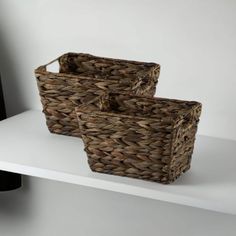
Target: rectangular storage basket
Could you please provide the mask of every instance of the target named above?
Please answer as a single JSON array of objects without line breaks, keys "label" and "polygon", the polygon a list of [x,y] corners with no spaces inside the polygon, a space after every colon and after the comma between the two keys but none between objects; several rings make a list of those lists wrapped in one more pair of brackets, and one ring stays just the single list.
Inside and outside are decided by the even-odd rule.
[{"label": "rectangular storage basket", "polygon": [[[43,106],[43,111],[46,115],[47,125],[50,131],[53,133],[68,135],[80,137],[80,132],[75,112],[75,107],[97,98],[103,91],[127,92],[140,95],[153,96],[154,94],[160,70],[160,66],[158,64],[107,58],[93,56],[88,54],[78,53],[67,53],[48,64],[41,66],[35,70],[39,92],[41,97],[41,101]],[[58,73],[47,71],[47,66],[57,61],[60,67]],[[94,109],[96,109],[96,105],[93,101]]]},{"label": "rectangular storage basket", "polygon": [[193,101],[187,101],[159,98],[150,98],[131,95],[119,94],[103,95],[100,101],[101,105],[101,111],[91,111],[88,106],[81,106],[76,109],[81,132],[88,158],[88,163],[93,171],[116,175],[125,176],[164,183],[168,183],[172,182],[184,172],[190,168],[191,156],[192,155],[197,127],[201,111],[201,104]]}]

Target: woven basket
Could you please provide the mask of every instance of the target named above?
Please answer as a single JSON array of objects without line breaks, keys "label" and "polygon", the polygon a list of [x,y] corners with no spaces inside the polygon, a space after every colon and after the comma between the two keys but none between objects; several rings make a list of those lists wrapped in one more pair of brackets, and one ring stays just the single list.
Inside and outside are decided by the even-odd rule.
[{"label": "woven basket", "polygon": [[[106,58],[98,57],[87,54],[77,53],[67,53],[48,64],[41,66],[35,70],[35,73],[43,107],[43,111],[46,115],[47,125],[50,131],[54,133],[73,136],[80,137],[80,132],[75,112],[75,107],[82,104],[85,104],[89,101],[93,103],[95,110],[96,108],[96,103],[94,103],[93,99],[97,99],[99,95],[105,91],[127,92],[140,95],[153,96],[154,94],[160,70],[160,65],[153,63],[148,63]],[[55,62],[58,61],[60,66],[59,73],[55,73],[47,71],[47,66]]]},{"label": "woven basket", "polygon": [[103,95],[101,99],[101,111],[91,111],[88,106],[83,106],[76,108],[81,132],[88,158],[88,163],[93,171],[148,180],[163,183],[168,183],[172,182],[184,172],[190,168],[191,156],[192,155],[197,127],[201,111],[201,103],[159,98],[150,98],[131,95],[119,94]]}]

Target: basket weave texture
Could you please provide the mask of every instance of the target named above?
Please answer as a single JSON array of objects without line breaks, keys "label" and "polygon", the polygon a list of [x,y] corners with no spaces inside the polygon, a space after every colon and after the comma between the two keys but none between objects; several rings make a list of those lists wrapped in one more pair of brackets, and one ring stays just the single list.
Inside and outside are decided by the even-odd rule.
[{"label": "basket weave texture", "polygon": [[[78,53],[66,53],[52,62],[40,67],[35,70],[39,92],[41,97],[41,101],[43,106],[43,111],[45,114],[49,130],[53,133],[81,137],[75,112],[75,107],[89,102],[93,104],[95,110],[98,107],[94,101],[105,91],[127,92],[139,95],[152,96],[154,95],[160,70],[160,66],[158,64],[107,58],[93,56],[88,54]],[[60,66],[59,73],[55,73],[47,71],[47,65],[57,61],[58,61]]]},{"label": "basket weave texture", "polygon": [[163,183],[170,183],[177,179],[181,174],[189,169],[192,155],[197,127],[201,111],[201,104],[197,102],[158,98],[150,98],[131,95],[111,93],[101,96],[100,103],[100,111],[90,110],[88,106],[83,106],[76,108],[79,123],[83,141],[85,145],[85,150],[87,153],[89,166],[93,171],[122,176],[132,177],[152,181]]}]

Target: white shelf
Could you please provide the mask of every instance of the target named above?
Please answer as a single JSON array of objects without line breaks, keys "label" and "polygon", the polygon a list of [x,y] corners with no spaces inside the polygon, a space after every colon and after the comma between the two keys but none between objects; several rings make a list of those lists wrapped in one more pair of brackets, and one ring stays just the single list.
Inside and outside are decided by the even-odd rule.
[{"label": "white shelf", "polygon": [[88,166],[86,154],[83,150],[83,142],[78,138],[69,137],[58,135],[50,134],[46,128],[44,115],[39,111],[29,111],[0,122],[0,169],[32,176],[54,180],[101,189],[123,193],[158,200],[231,214],[236,215],[236,206],[235,202],[236,196],[236,141],[226,140],[198,135],[195,147],[191,170],[180,177],[174,184],[166,185],[123,177],[95,173],[91,172]]}]

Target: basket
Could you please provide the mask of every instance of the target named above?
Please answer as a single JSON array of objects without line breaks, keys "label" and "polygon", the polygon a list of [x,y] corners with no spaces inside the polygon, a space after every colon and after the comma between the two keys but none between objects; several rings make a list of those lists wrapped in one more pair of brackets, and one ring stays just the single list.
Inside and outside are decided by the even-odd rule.
[{"label": "basket", "polygon": [[83,106],[76,108],[79,124],[88,158],[88,162],[91,169],[93,171],[122,176],[132,177],[140,179],[158,182],[167,184],[172,182],[190,168],[191,158],[193,151],[194,144],[197,127],[201,111],[201,104],[193,101],[185,101],[161,98],[149,98],[132,95],[111,93],[111,94],[101,96],[100,103],[101,104],[100,111],[91,111],[88,106]]},{"label": "basket", "polygon": [[[107,58],[93,56],[88,54],[78,53],[67,53],[48,64],[41,66],[35,70],[35,73],[44,113],[46,117],[48,127],[50,132],[60,134],[80,137],[80,132],[75,112],[75,107],[92,101],[94,105],[94,109],[97,109],[93,99],[97,99],[99,95],[105,91],[127,92],[139,95],[153,96],[154,94],[160,70],[160,66],[158,64]],[[59,72],[57,73],[47,71],[47,66],[55,62],[59,62]]]}]

